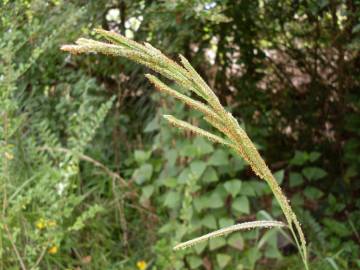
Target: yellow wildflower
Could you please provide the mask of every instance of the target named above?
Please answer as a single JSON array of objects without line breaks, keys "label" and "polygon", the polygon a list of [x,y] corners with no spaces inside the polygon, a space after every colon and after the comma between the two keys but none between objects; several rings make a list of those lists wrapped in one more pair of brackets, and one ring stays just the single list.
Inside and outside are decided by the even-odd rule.
[{"label": "yellow wildflower", "polygon": [[42,218],[40,218],[36,223],[36,227],[40,230],[44,229],[46,226],[45,220]]},{"label": "yellow wildflower", "polygon": [[5,155],[6,159],[11,160],[15,157],[10,153],[6,152],[5,151]]},{"label": "yellow wildflower", "polygon": [[58,251],[58,247],[56,245],[52,246],[52,247],[48,249],[48,253],[51,254],[56,254]]},{"label": "yellow wildflower", "polygon": [[145,270],[147,267],[147,263],[143,260],[139,261],[137,263],[137,268],[140,270]]}]

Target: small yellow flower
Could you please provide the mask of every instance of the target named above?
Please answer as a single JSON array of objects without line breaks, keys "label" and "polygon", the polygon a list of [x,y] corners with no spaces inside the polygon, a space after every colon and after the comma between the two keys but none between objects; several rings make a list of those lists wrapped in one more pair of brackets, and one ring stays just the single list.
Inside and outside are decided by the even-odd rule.
[{"label": "small yellow flower", "polygon": [[52,246],[52,247],[48,249],[48,253],[51,254],[56,254],[58,251],[58,247],[56,245]]},{"label": "small yellow flower", "polygon": [[147,263],[143,260],[139,261],[137,263],[137,268],[140,270],[145,270],[147,267]]},{"label": "small yellow flower", "polygon": [[35,224],[38,229],[41,230],[45,228],[46,226],[45,220],[42,218],[41,218],[35,223],[37,224]]},{"label": "small yellow flower", "polygon": [[11,160],[15,157],[10,153],[6,152],[4,153],[6,158],[6,159]]}]

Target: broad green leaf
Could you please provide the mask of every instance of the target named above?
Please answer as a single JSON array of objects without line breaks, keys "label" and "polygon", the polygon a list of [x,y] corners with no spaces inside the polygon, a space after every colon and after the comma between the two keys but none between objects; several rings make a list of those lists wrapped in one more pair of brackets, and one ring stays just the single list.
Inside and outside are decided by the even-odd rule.
[{"label": "broad green leaf", "polygon": [[213,238],[209,240],[209,250],[211,250],[212,251],[222,247],[226,245],[226,242],[225,237],[216,237],[218,238]]},{"label": "broad green leaf", "polygon": [[202,176],[202,181],[205,183],[210,183],[215,182],[219,180],[219,178],[216,171],[213,167],[209,166],[211,167],[207,167],[203,175]]},{"label": "broad green leaf", "polygon": [[206,208],[207,206],[207,202],[208,198],[203,196],[199,196],[201,197],[195,197],[193,200],[194,207],[197,212],[200,213],[202,209]]},{"label": "broad green leaf", "polygon": [[348,224],[331,218],[324,218],[322,222],[323,222],[326,227],[326,229],[333,233],[335,235],[337,235],[341,237],[345,237],[350,235],[352,234],[352,230],[346,225]]},{"label": "broad green leaf", "polygon": [[205,170],[206,168],[206,164],[202,161],[193,161],[190,165],[190,169],[192,173],[196,179],[199,179]]},{"label": "broad green leaf", "polygon": [[177,156],[178,158],[177,151],[175,149],[171,149],[167,151],[166,150],[165,155],[166,160],[168,163],[168,165],[172,167],[173,166],[176,164]]},{"label": "broad green leaf", "polygon": [[[270,188],[266,182],[262,181],[256,181],[258,180],[254,181],[249,182],[249,183],[252,187],[256,194],[256,196],[262,196],[266,194],[272,194],[272,192]],[[243,193],[242,191],[241,193]]]},{"label": "broad green leaf", "polygon": [[149,180],[152,176],[153,170],[153,166],[150,164],[142,164],[141,167],[135,170],[133,175],[132,177],[136,183],[140,185]]},{"label": "broad green leaf", "polygon": [[160,125],[159,124],[159,119],[157,116],[153,118],[154,119],[150,121],[147,125],[144,130],[145,133],[146,131],[146,133],[154,131],[159,129]]},{"label": "broad green leaf", "polygon": [[220,218],[219,220],[219,224],[220,228],[222,228],[230,226],[235,224],[234,220],[233,219],[224,217],[225,218]]},{"label": "broad green leaf", "polygon": [[179,193],[174,191],[169,191],[165,196],[164,202],[164,206],[171,208],[175,208],[175,207],[179,206],[180,202],[180,197],[181,197]]},{"label": "broad green leaf", "polygon": [[154,186],[152,185],[148,185],[143,188],[142,189],[142,197],[147,198],[145,199],[149,199],[153,193],[154,191]]},{"label": "broad green leaf", "polygon": [[255,266],[257,261],[261,258],[261,254],[260,249],[259,251],[256,247],[252,247],[248,249],[245,252],[244,256],[245,258],[248,262],[248,266],[250,269],[254,269]]},{"label": "broad green leaf", "polygon": [[217,225],[216,220],[214,216],[210,214],[206,215],[202,220],[202,222],[203,226],[204,226],[210,229],[217,229]]},{"label": "broad green leaf", "polygon": [[220,149],[217,149],[212,155],[208,161],[208,164],[211,165],[218,166],[227,165],[229,161],[228,156],[228,155],[224,150]]},{"label": "broad green leaf", "polygon": [[168,177],[170,178],[161,179],[159,182],[160,185],[165,186],[171,188],[175,188],[177,186],[178,182],[178,180],[177,179],[173,177]]},{"label": "broad green leaf", "polygon": [[187,183],[187,182],[191,176],[191,172],[189,168],[184,168],[186,169],[182,170],[178,178],[178,183],[183,184]]},{"label": "broad green leaf", "polygon": [[222,269],[228,265],[231,260],[231,256],[226,254],[217,254],[216,257],[217,262],[220,268]]},{"label": "broad green leaf", "polygon": [[289,183],[290,187],[296,187],[302,185],[304,181],[302,175],[299,173],[295,172],[291,172],[289,175]]},{"label": "broad green leaf", "polygon": [[266,230],[262,237],[261,238],[257,245],[260,249],[261,248],[266,244],[270,246],[277,247],[277,234],[278,234],[277,230],[273,229],[269,229],[271,230]]},{"label": "broad green leaf", "polygon": [[251,196],[255,196],[256,194],[256,193],[251,183],[252,182],[242,182],[241,193],[242,195]]},{"label": "broad green leaf", "polygon": [[232,195],[233,199],[234,198],[240,193],[242,183],[241,180],[237,179],[235,179],[227,181],[224,185],[225,190]]},{"label": "broad green leaf", "polygon": [[246,165],[246,162],[240,157],[236,154],[237,155],[234,155],[231,161],[232,161],[231,163],[233,167],[232,168],[233,171],[236,172],[240,171],[244,169]]},{"label": "broad green leaf", "polygon": [[282,254],[280,253],[279,249],[273,246],[270,246],[266,248],[265,252],[265,256],[266,258],[275,259],[280,259],[282,258]]},{"label": "broad green leaf", "polygon": [[224,206],[224,202],[220,196],[218,194],[214,193],[210,196],[209,196],[206,202],[208,208],[220,208]]},{"label": "broad green leaf", "polygon": [[227,241],[230,246],[238,250],[243,250],[244,246],[244,240],[241,234],[242,233],[234,233],[229,236],[228,241]]},{"label": "broad green leaf", "polygon": [[317,152],[311,152],[309,155],[309,159],[312,163],[313,162],[319,159],[321,155],[321,153]]},{"label": "broad green leaf", "polygon": [[135,160],[138,164],[142,164],[148,160],[149,159],[151,155],[151,151],[145,151],[139,150],[135,150],[134,155]]},{"label": "broad green leaf", "polygon": [[180,154],[181,156],[190,157],[197,157],[197,149],[195,145],[190,144],[186,144],[186,145],[180,148]]},{"label": "broad green leaf", "polygon": [[289,162],[294,165],[300,165],[298,166],[302,165],[307,162],[308,158],[308,154],[305,152],[300,151],[297,151],[296,150],[295,155],[291,161]]},{"label": "broad green leaf", "polygon": [[324,193],[320,190],[314,187],[306,187],[304,191],[305,196],[309,199],[315,200],[320,199],[323,195]]},{"label": "broad green leaf", "polygon": [[311,181],[313,180],[315,181],[320,179],[326,176],[328,174],[323,169],[316,167],[307,167],[302,170],[303,175],[309,180]]},{"label": "broad green leaf", "polygon": [[207,140],[201,137],[196,137],[194,140],[194,144],[197,148],[199,156],[203,155],[208,154],[214,151],[214,149],[211,143]]},{"label": "broad green leaf", "polygon": [[249,214],[250,210],[249,201],[247,197],[246,196],[242,196],[233,201],[232,206],[233,209],[237,211],[245,214]]},{"label": "broad green leaf", "polygon": [[195,250],[198,255],[199,255],[204,251],[208,244],[207,242],[202,242],[197,244],[194,246],[194,248]]},{"label": "broad green leaf", "polygon": [[191,255],[186,258],[186,259],[191,269],[195,269],[200,267],[202,264],[202,259],[200,257],[193,255]]}]

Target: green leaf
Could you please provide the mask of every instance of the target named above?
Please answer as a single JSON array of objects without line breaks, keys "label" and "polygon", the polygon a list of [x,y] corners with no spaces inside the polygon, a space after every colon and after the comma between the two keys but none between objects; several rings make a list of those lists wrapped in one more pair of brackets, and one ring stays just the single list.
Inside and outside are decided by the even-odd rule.
[{"label": "green leaf", "polygon": [[187,183],[187,182],[190,178],[190,174],[191,172],[189,168],[185,168],[187,169],[182,170],[178,178],[178,183],[183,184]]},{"label": "green leaf", "polygon": [[217,229],[217,225],[216,220],[214,216],[210,214],[206,215],[202,220],[202,222],[203,226],[204,226],[210,229]]},{"label": "green leaf", "polygon": [[265,257],[272,259],[279,259],[279,261],[282,257],[282,255],[279,250],[279,249],[273,246],[270,246],[266,248],[265,253]]},{"label": "green leaf", "polygon": [[228,156],[228,155],[224,150],[220,149],[217,149],[210,158],[208,162],[209,166],[210,165],[218,166],[227,165],[229,161]]},{"label": "green leaf", "polygon": [[249,266],[247,266],[251,269],[254,269],[255,264],[256,266],[257,259],[258,261],[261,257],[261,253],[256,247],[252,247],[245,251],[244,257],[245,257],[249,264]]},{"label": "green leaf", "polygon": [[328,174],[323,169],[316,167],[307,167],[302,170],[303,175],[309,180],[311,181],[313,180],[315,181],[320,179],[326,176]]},{"label": "green leaf", "polygon": [[324,217],[323,222],[326,227],[326,229],[335,234],[341,237],[345,237],[351,235],[352,233],[351,229],[347,225],[346,223],[330,218],[325,218]]},{"label": "green leaf", "polygon": [[289,174],[289,183],[290,187],[296,187],[302,185],[304,181],[302,176],[301,174],[296,172],[293,172]]},{"label": "green leaf", "polygon": [[158,130],[160,126],[159,123],[159,119],[158,117],[154,117],[152,121],[149,122],[145,128],[144,132],[148,133],[154,131]]},{"label": "green leaf", "polygon": [[173,166],[176,164],[177,156],[178,158],[177,151],[174,149],[172,149],[165,152],[165,158],[168,163],[168,165],[172,167]]},{"label": "green leaf", "polygon": [[247,197],[246,196],[242,196],[233,201],[232,206],[233,209],[237,211],[242,213],[249,214],[250,210],[249,201]]},{"label": "green leaf", "polygon": [[219,179],[218,175],[216,171],[213,167],[207,167],[202,177],[202,181],[205,183],[210,183],[218,181]]},{"label": "green leaf", "polygon": [[305,196],[310,199],[315,200],[320,199],[323,195],[324,193],[320,190],[314,187],[306,187],[304,191]]},{"label": "green leaf", "polygon": [[150,164],[142,164],[141,167],[135,170],[133,175],[132,177],[136,183],[140,185],[149,180],[152,176],[153,170],[153,166]]},{"label": "green leaf", "polygon": [[197,212],[200,213],[202,209],[206,208],[207,206],[207,197],[202,196],[200,197],[195,197],[193,200],[194,207]]},{"label": "green leaf", "polygon": [[222,228],[230,226],[235,224],[234,220],[230,218],[226,218],[227,217],[223,218],[220,218],[219,223],[220,228]]},{"label": "green leaf", "polygon": [[296,151],[295,155],[291,161],[290,160],[290,164],[297,165],[301,166],[302,165],[308,160],[308,154],[305,152],[300,151]]},{"label": "green leaf", "polygon": [[164,202],[164,206],[171,208],[174,208],[179,206],[180,202],[180,195],[179,193],[174,191],[169,191],[165,196]]},{"label": "green leaf", "polygon": [[280,186],[282,184],[284,177],[284,170],[281,170],[276,172],[275,171],[274,176]]},{"label": "green leaf", "polygon": [[145,151],[147,152],[140,150],[135,150],[134,155],[135,160],[138,164],[142,164],[147,161],[150,157],[151,155],[151,151]]},{"label": "green leaf", "polygon": [[226,245],[226,241],[224,237],[216,237],[218,238],[213,238],[209,240],[209,250],[211,250],[212,251],[222,247]]},{"label": "green leaf", "polygon": [[152,185],[148,185],[143,188],[142,189],[142,197],[147,198],[145,199],[149,199],[153,193],[154,191],[154,186]]},{"label": "green leaf", "polygon": [[198,154],[196,146],[191,144],[186,144],[186,145],[181,147],[180,154],[181,156],[190,157],[197,157],[197,153]]},{"label": "green leaf", "polygon": [[241,193],[242,195],[251,196],[255,196],[256,194],[256,193],[252,184],[250,183],[252,182],[243,182],[242,185],[241,189]]},{"label": "green leaf", "polygon": [[217,262],[220,268],[222,269],[228,265],[231,260],[231,256],[226,254],[217,254],[216,257]]},{"label": "green leaf", "polygon": [[244,248],[244,240],[241,234],[242,233],[234,233],[229,236],[228,241],[227,241],[230,246],[238,250],[243,250]]},{"label": "green leaf", "polygon": [[196,244],[194,247],[195,250],[198,255],[199,255],[204,251],[207,246],[208,243],[206,242],[203,242]]},{"label": "green leaf", "polygon": [[190,169],[192,173],[196,179],[199,179],[205,170],[206,168],[206,164],[202,161],[193,161],[190,165]]},{"label": "green leaf", "polygon": [[202,261],[200,257],[199,256],[191,255],[186,258],[186,259],[191,269],[195,269],[200,267],[202,265]]},{"label": "green leaf", "polygon": [[235,198],[240,192],[242,184],[241,180],[237,179],[232,179],[234,180],[227,181],[224,185],[225,190],[232,195],[233,198]]},{"label": "green leaf", "polygon": [[194,145],[195,145],[198,151],[198,155],[200,156],[203,155],[208,154],[214,151],[214,149],[211,143],[207,140],[201,137],[196,137],[194,141]]},{"label": "green leaf", "polygon": [[214,193],[207,199],[206,206],[209,208],[220,208],[224,206],[224,202],[220,196],[218,194]]},{"label": "green leaf", "polygon": [[242,171],[245,168],[246,162],[236,154],[237,155],[233,156],[232,163],[232,170],[236,172],[238,171]]},{"label": "green leaf", "polygon": [[177,186],[178,182],[178,180],[177,179],[173,177],[168,177],[170,178],[161,179],[161,181],[159,181],[160,185],[171,188],[175,188]]}]

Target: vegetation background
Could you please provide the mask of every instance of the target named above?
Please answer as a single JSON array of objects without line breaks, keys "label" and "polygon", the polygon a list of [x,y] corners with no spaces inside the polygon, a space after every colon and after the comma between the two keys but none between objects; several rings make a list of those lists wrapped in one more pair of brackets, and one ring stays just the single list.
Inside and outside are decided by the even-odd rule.
[{"label": "vegetation background", "polygon": [[87,1],[3,0],[0,4],[0,229],[0,270],[24,269],[206,269],[302,269],[301,260],[286,231],[277,229],[248,231],[214,239],[182,252],[172,252],[172,247],[177,243],[238,222],[259,219],[281,219],[281,212],[268,187],[253,174],[248,166],[230,151],[191,134],[184,134],[169,127],[161,118],[162,114],[171,113],[190,122],[205,126],[198,114],[169,98],[157,94],[142,75],[148,71],[121,58],[109,58],[96,55],[71,56],[59,50],[60,45],[71,42],[80,36],[97,37],[91,30],[95,27],[114,30],[138,41],[147,41],[175,59],[180,52],[187,57],[245,129],[257,146],[289,198],[303,226],[308,242],[311,269],[360,269],[360,158],[358,154],[360,150],[360,2],[356,0],[306,0],[290,1],[254,0],[102,1]]}]

